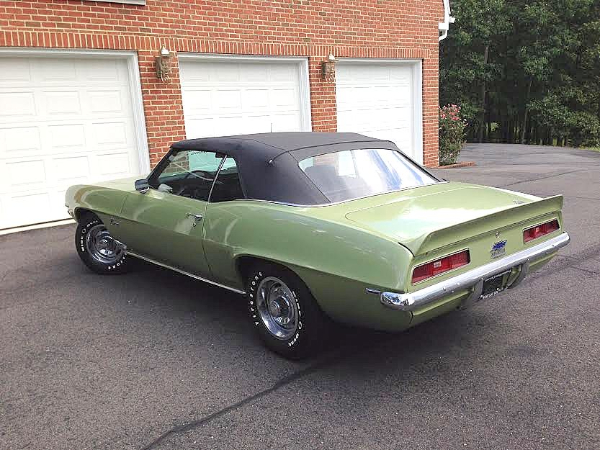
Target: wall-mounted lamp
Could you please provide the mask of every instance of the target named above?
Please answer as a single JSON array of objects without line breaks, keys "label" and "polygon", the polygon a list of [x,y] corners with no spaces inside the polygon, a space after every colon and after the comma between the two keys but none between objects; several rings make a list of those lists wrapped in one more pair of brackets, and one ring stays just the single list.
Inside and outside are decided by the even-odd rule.
[{"label": "wall-mounted lamp", "polygon": [[335,64],[336,60],[334,55],[330,54],[326,60],[322,61],[321,66],[322,64],[322,76],[324,80],[329,81],[335,81]]},{"label": "wall-mounted lamp", "polygon": [[157,78],[163,81],[168,81],[171,70],[171,52],[163,45],[160,50],[159,55],[155,58],[156,72]]}]

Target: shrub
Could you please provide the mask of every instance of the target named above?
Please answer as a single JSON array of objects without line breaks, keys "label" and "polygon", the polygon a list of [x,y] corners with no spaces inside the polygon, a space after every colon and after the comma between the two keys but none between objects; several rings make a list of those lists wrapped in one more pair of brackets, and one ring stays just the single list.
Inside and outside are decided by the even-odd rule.
[{"label": "shrub", "polygon": [[460,115],[460,107],[456,105],[448,105],[439,108],[439,165],[455,164],[465,141],[465,131],[467,124],[466,120],[463,120]]}]

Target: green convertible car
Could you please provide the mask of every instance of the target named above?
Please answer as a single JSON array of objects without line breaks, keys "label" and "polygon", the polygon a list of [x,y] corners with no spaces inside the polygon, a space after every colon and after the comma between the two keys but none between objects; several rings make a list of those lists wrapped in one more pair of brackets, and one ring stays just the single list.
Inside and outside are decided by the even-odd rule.
[{"label": "green convertible car", "polygon": [[66,194],[67,211],[77,220],[76,248],[85,265],[101,274],[126,272],[133,256],[247,296],[250,319],[267,347],[289,358],[301,358],[319,346],[333,321],[390,331],[400,331],[446,312],[463,308],[518,285],[528,273],[548,262],[570,240],[562,224],[562,197],[541,198],[500,189],[440,180],[405,156],[393,143],[350,133],[271,133],[178,141],[145,180],[130,179],[71,187]]}]

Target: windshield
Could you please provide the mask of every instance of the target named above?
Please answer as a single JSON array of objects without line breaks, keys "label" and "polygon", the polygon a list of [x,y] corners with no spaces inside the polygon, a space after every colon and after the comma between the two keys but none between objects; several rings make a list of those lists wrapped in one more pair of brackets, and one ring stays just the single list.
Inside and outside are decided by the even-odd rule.
[{"label": "windshield", "polygon": [[309,178],[330,202],[337,202],[375,195],[393,191],[436,183],[436,179],[413,163],[397,151],[385,149],[362,149],[342,151],[310,157],[300,161],[299,166]]}]

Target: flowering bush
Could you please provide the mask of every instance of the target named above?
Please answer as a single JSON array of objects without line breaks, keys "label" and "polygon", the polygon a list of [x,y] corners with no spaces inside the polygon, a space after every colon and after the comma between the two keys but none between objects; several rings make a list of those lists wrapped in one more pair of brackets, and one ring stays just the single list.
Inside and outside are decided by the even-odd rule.
[{"label": "flowering bush", "polygon": [[465,129],[467,125],[467,121],[460,118],[460,107],[456,105],[447,105],[439,109],[439,161],[440,165],[454,164],[457,160],[465,139]]}]

